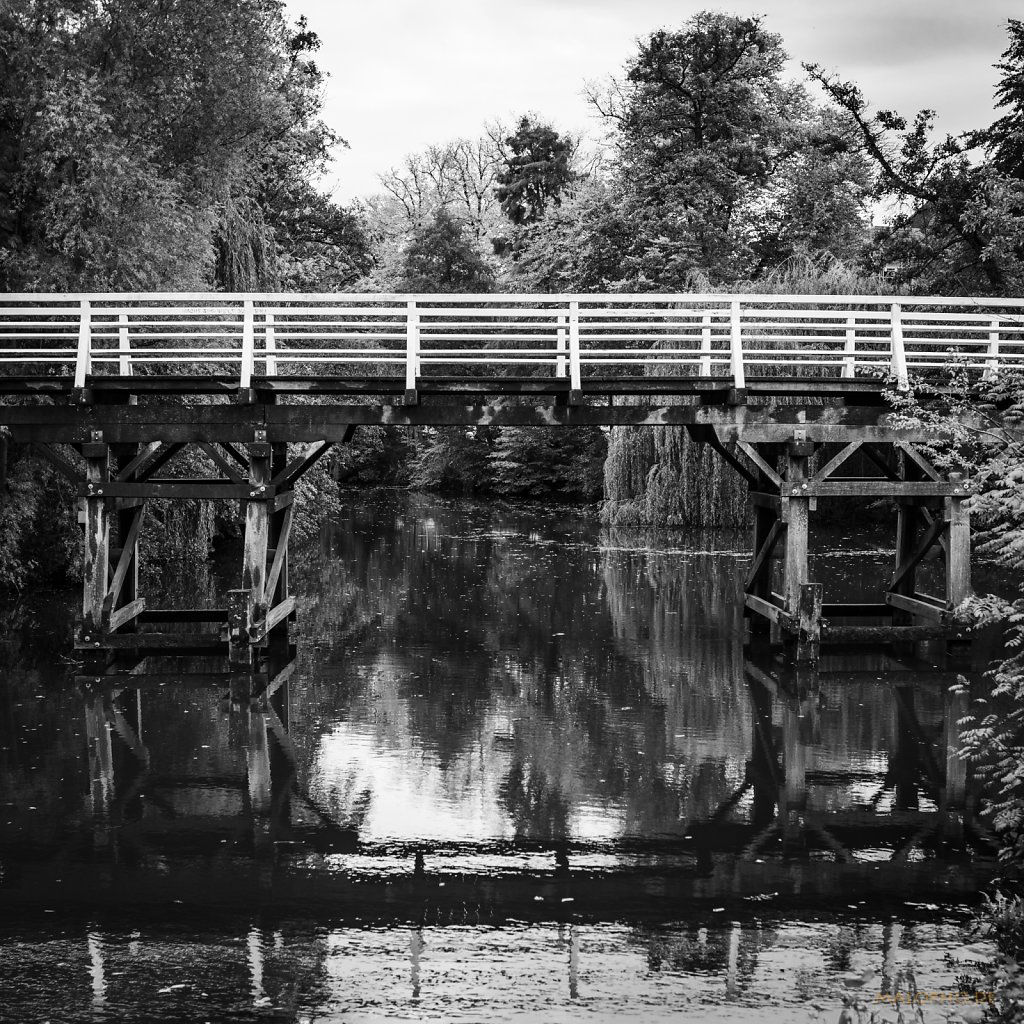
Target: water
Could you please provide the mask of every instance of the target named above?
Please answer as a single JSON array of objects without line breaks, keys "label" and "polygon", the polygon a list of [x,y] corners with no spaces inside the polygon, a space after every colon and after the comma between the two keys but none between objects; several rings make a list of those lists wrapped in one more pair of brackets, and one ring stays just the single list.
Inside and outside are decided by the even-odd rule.
[{"label": "water", "polygon": [[[120,691],[82,691],[66,685],[71,601],[33,602],[8,617],[0,744],[0,1018],[17,1021],[671,1020],[836,1020],[851,986],[876,1019],[897,1019],[890,997],[912,977],[930,1002],[924,1019],[944,1020],[958,987],[971,986],[987,948],[972,941],[970,911],[995,865],[968,770],[954,754],[966,698],[947,693],[953,677],[926,663],[902,664],[881,653],[823,660],[818,678],[796,677],[778,663],[744,658],[739,594],[746,563],[743,538],[715,535],[689,541],[606,531],[566,510],[509,510],[382,493],[330,528],[293,566],[301,635],[298,669],[265,712],[233,707],[222,691],[180,682]],[[869,599],[892,562],[883,546],[839,536],[818,538],[818,563],[839,600]]]}]

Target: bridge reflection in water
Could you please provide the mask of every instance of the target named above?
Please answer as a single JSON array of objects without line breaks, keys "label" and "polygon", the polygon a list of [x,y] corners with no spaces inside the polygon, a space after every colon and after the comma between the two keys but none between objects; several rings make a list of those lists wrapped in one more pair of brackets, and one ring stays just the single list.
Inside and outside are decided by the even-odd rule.
[{"label": "bridge reflection in water", "polygon": [[[964,941],[959,924],[996,867],[991,837],[978,819],[977,786],[956,750],[967,696],[949,690],[958,676],[937,663],[889,654],[825,655],[813,671],[744,649],[741,589],[746,566],[725,541],[661,550],[565,516],[399,498],[352,514],[295,573],[304,632],[297,666],[279,665],[277,690],[258,700],[238,699],[222,675],[146,674],[63,688],[44,652],[62,649],[33,631],[33,645],[7,675],[0,718],[0,1002],[32,1020],[42,1008],[36,978],[52,975],[68,995],[63,1019],[241,1019],[258,1007],[296,1008],[294,1019],[374,1006],[396,1014],[415,1000],[439,1013],[486,1005],[488,1015],[543,1012],[571,1000],[677,1010],[688,999],[780,1000],[796,1012],[833,995],[844,974],[876,968],[875,994],[891,989],[910,967],[923,990],[955,984],[940,954]],[[831,567],[853,601],[861,594],[840,563]],[[861,553],[885,575],[890,552]]]},{"label": "bridge reflection in water", "polygon": [[[309,749],[297,749],[288,727],[297,707],[286,683],[262,706],[233,706],[220,691],[188,689],[189,679],[153,693],[145,684],[78,696],[79,723],[88,752],[89,795],[75,821],[25,837],[9,830],[0,850],[5,873],[0,902],[9,921],[46,908],[85,919],[94,999],[102,1004],[116,968],[145,962],[172,979],[175,957],[160,942],[144,954],[136,937],[130,957],[118,923],[127,919],[146,932],[154,919],[183,923],[202,913],[204,926],[235,935],[231,971],[259,1004],[275,971],[278,990],[297,968],[287,943],[316,927],[386,926],[408,935],[407,982],[414,999],[421,995],[424,934],[448,927],[532,922],[560,950],[561,983],[575,997],[587,959],[579,944],[579,930],[609,922],[626,929],[656,965],[697,970],[735,996],[775,947],[778,932],[763,919],[827,914],[855,930],[864,918],[884,921],[876,966],[885,993],[897,978],[902,928],[940,905],[970,901],[993,871],[993,840],[978,818],[967,767],[958,755],[958,725],[969,698],[948,689],[955,675],[861,657],[804,674],[752,659],[743,664],[749,732],[737,786],[722,797],[720,775],[697,763],[678,818],[658,834],[609,837],[516,835],[476,842],[416,840],[392,825],[390,837],[365,822],[374,793],[350,791],[342,804],[317,785]],[[882,711],[879,748],[830,754],[829,735],[850,708],[850,691]],[[327,975],[354,970],[348,940],[325,940],[317,955]],[[397,954],[394,941],[361,957]],[[193,718],[187,727],[168,713],[172,705]],[[113,938],[94,922],[112,921]]]}]

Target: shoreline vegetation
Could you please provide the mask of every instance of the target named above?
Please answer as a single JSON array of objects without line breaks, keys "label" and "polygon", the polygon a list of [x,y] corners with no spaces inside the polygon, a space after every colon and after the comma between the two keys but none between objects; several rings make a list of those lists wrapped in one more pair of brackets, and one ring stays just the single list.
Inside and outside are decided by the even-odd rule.
[{"label": "shoreline vegetation", "polygon": [[[643,35],[623,68],[587,91],[608,141],[598,152],[531,111],[513,124],[484,125],[478,138],[442,141],[380,175],[380,192],[342,207],[314,187],[344,139],[320,117],[325,74],[315,60],[320,39],[304,19],[289,25],[275,0],[187,1],[159,7],[146,0],[9,0],[0,11],[0,291],[68,291],[707,292],[1015,296],[1024,294],[1024,22],[1009,18],[990,122],[956,137],[934,138],[932,113],[871,112],[860,88],[808,63],[803,81],[784,78],[785,45],[763,19],[702,10],[680,26]],[[369,428],[305,481],[296,514],[300,534],[338,507],[338,486],[385,484],[477,497],[563,501],[594,507],[609,526],[693,529],[744,525],[742,481],[679,429],[478,430]],[[1005,845],[1005,882],[985,919],[1001,948],[987,1020],[1024,1018],[1024,988],[1018,963],[1024,943],[1024,909],[1018,889],[1024,840],[1024,596],[1011,603],[982,597],[963,612],[1008,627],[1008,656],[992,669],[990,704],[976,706],[967,748],[989,780],[993,822]],[[897,410],[935,425],[935,455],[975,479],[979,549],[1016,573],[1024,572],[1024,384],[1009,373],[982,388],[966,380],[959,404],[919,389]],[[55,470],[25,447],[7,443],[1,432],[0,590],[15,594],[31,582],[73,580],[79,568],[75,503]],[[237,534],[232,512],[156,502],[146,528],[153,573],[166,564],[204,562],[215,540]],[[999,410],[999,424],[984,434],[949,431],[950,412]],[[201,455],[183,453],[167,472],[199,476]],[[894,211],[888,224],[871,224],[878,206]],[[824,105],[811,97],[812,82],[824,89]]]}]

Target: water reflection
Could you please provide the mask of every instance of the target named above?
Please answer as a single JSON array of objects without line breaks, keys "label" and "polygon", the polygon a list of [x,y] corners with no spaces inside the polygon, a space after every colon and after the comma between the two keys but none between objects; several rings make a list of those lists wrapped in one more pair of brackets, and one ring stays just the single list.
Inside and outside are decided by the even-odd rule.
[{"label": "water reflection", "polygon": [[672,549],[605,532],[558,512],[522,512],[392,499],[340,523],[297,570],[302,636],[299,670],[267,702],[239,708],[220,690],[180,683],[76,691],[60,686],[60,666],[11,657],[0,722],[0,900],[8,926],[0,1006],[49,1007],[16,963],[76,973],[62,1020],[116,1018],[127,1013],[126,971],[142,991],[196,1007],[218,1001],[220,1020],[255,1007],[293,1016],[419,1004],[445,1010],[488,1005],[488,1016],[581,1000],[604,1008],[666,1009],[701,999],[803,1003],[832,996],[846,974],[875,968],[881,993],[908,964],[935,989],[954,984],[941,955],[962,943],[961,912],[994,869],[990,838],[978,821],[971,775],[958,755],[957,725],[968,697],[948,689],[956,677],[937,666],[885,656],[825,660],[812,676],[745,653],[737,593],[745,564],[719,536]]}]

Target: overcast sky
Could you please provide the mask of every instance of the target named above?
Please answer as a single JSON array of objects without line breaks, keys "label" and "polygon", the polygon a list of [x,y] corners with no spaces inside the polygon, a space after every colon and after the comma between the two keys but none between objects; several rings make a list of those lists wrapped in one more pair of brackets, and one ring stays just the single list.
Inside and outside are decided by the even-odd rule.
[{"label": "overcast sky", "polygon": [[911,115],[924,106],[937,110],[941,130],[955,132],[990,123],[996,73],[992,67],[1006,46],[1006,19],[1023,14],[1019,0],[756,0],[747,6],[665,0],[332,0],[286,0],[293,18],[304,13],[323,42],[318,61],[328,73],[324,118],[352,147],[339,152],[332,178],[324,183],[340,202],[378,191],[376,175],[400,163],[404,155],[457,137],[481,135],[483,123],[535,111],[563,130],[597,136],[598,130],[582,94],[585,82],[620,72],[639,39],[659,27],[678,27],[701,8],[765,16],[765,27],[780,34],[791,59],[791,76],[802,76],[801,61],[815,61],[858,83],[873,106]]}]

